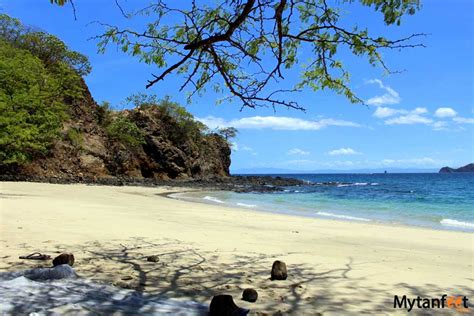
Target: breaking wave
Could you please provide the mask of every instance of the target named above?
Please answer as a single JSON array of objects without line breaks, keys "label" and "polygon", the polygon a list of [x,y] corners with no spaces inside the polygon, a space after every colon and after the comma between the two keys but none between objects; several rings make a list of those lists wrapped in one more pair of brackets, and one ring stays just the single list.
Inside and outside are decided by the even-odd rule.
[{"label": "breaking wave", "polygon": [[240,203],[236,203],[236,205],[243,207],[252,208],[257,206],[253,204]]},{"label": "breaking wave", "polygon": [[364,218],[337,214],[327,212],[323,212],[319,211],[315,214],[322,216],[336,218],[348,220],[361,221],[368,222],[372,220]]},{"label": "breaking wave", "polygon": [[474,223],[470,222],[466,222],[450,219],[442,219],[440,222],[440,224],[447,226],[462,228],[465,228],[474,229]]},{"label": "breaking wave", "polygon": [[215,197],[210,196],[206,196],[202,198],[205,200],[210,201],[215,203],[224,204],[225,204],[225,202]]}]

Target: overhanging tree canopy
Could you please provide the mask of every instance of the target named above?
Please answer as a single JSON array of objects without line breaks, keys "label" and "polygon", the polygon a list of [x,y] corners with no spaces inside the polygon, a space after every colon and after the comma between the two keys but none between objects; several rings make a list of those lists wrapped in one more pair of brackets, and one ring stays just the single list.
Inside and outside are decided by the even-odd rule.
[{"label": "overhanging tree canopy", "polygon": [[[303,109],[302,105],[288,99],[288,93],[307,88],[318,90],[327,88],[344,95],[352,102],[363,102],[349,87],[349,72],[343,65],[337,53],[345,46],[353,55],[365,56],[370,64],[391,72],[383,61],[381,53],[382,49],[397,49],[424,45],[413,43],[413,39],[424,34],[415,34],[399,39],[391,39],[370,35],[368,29],[361,29],[356,25],[346,27],[341,14],[341,6],[354,2],[370,7],[382,14],[386,25],[399,25],[403,16],[414,14],[420,7],[420,0],[340,0],[329,6],[328,0],[226,0],[215,2],[195,0],[191,1],[155,0],[151,5],[132,13],[125,13],[118,1],[114,0],[127,18],[143,15],[153,19],[143,30],[129,29],[101,23],[107,28],[99,38],[99,50],[103,52],[109,44],[115,43],[124,51],[149,64],[157,65],[161,70],[148,81],[147,88],[153,86],[173,73],[181,75],[183,79],[181,89],[190,91],[189,97],[202,93],[210,86],[217,92],[230,92],[222,101],[233,97],[239,99],[243,107],[255,107],[266,105]],[[285,72],[299,64],[303,73],[298,83],[289,85],[284,82]],[[310,61],[300,60],[303,51],[311,53]]]}]

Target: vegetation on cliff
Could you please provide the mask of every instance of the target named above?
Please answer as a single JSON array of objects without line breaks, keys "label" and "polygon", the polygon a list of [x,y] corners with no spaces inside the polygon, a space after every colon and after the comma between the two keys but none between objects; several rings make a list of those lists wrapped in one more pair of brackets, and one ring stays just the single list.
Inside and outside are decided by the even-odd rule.
[{"label": "vegetation on cliff", "polygon": [[127,110],[116,111],[106,101],[100,106],[94,101],[82,77],[92,71],[86,56],[69,50],[63,42],[54,36],[22,25],[19,21],[6,15],[0,15],[0,172],[50,177],[84,177],[95,178],[116,176],[125,177],[165,179],[186,178],[203,178],[229,175],[230,147],[228,139],[217,133],[209,131],[205,125],[198,121],[184,108],[167,98],[140,94],[133,95],[126,100]]},{"label": "vegetation on cliff", "polygon": [[0,18],[0,145],[2,149],[0,153],[0,164],[21,164],[25,163],[38,155],[45,154],[51,146],[53,141],[58,135],[63,122],[67,118],[66,105],[71,98],[80,98],[83,91],[80,84],[80,75],[86,73],[90,67],[85,56],[75,52],[69,51],[62,41],[51,35],[25,27],[17,20],[2,14]]}]

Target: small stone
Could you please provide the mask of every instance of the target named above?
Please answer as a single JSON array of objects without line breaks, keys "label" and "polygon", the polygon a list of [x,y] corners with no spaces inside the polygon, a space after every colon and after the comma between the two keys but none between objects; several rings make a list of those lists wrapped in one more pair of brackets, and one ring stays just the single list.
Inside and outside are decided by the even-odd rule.
[{"label": "small stone", "polygon": [[271,280],[286,280],[287,278],[287,268],[285,263],[281,261],[278,260],[273,263],[271,273]]},{"label": "small stone", "polygon": [[217,295],[212,298],[210,305],[209,316],[244,316],[248,314],[249,310],[238,307],[233,300],[232,295]]},{"label": "small stone", "polygon": [[71,253],[63,253],[53,259],[53,266],[56,266],[64,264],[67,264],[72,267],[75,261],[74,255]]},{"label": "small stone", "polygon": [[128,280],[132,280],[134,278],[131,276],[125,276],[120,279],[126,281]]},{"label": "small stone", "polygon": [[256,290],[251,288],[248,288],[244,290],[242,296],[242,300],[250,302],[256,302],[258,297],[258,294]]},{"label": "small stone", "polygon": [[120,281],[118,281],[113,283],[114,286],[119,287],[125,289],[133,289],[132,285],[128,283]]},{"label": "small stone", "polygon": [[159,260],[159,256],[155,255],[151,255],[153,256],[148,256],[147,259],[147,261],[152,262],[159,262],[160,258]]}]

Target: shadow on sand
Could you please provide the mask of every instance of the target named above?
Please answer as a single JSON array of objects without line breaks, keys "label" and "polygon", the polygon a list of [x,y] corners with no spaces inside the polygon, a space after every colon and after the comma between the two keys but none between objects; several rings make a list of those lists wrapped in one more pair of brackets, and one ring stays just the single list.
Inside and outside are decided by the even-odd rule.
[{"label": "shadow on sand", "polygon": [[[352,314],[390,314],[397,312],[404,314],[407,310],[393,310],[394,294],[412,297],[439,297],[443,294],[472,296],[474,290],[460,286],[453,288],[440,288],[432,283],[416,286],[403,283],[393,284],[378,284],[374,287],[375,282],[368,282],[371,276],[359,277],[353,276],[353,268],[359,264],[349,256],[344,264],[330,269],[288,262],[288,279],[284,281],[269,281],[271,263],[277,259],[284,259],[289,254],[278,256],[269,256],[258,253],[250,253],[243,255],[236,252],[205,252],[186,244],[173,240],[152,240],[140,238],[133,238],[125,240],[113,240],[106,242],[91,242],[80,246],[56,245],[48,244],[44,247],[52,253],[66,250],[74,253],[76,257],[75,270],[82,279],[91,280],[102,287],[91,287],[81,303],[87,309],[128,314],[132,310],[145,313],[154,311],[148,305],[150,301],[158,302],[170,298],[201,303],[192,306],[202,314],[213,296],[219,294],[231,294],[238,306],[251,309],[251,315],[269,315],[281,313],[285,315]],[[38,263],[22,262],[14,258],[3,257],[2,261],[8,264],[10,272],[38,265]],[[251,287],[258,291],[259,297],[256,303],[243,302],[240,298],[242,290]],[[32,300],[23,301],[19,300],[15,304],[14,312],[21,313],[32,311]],[[49,292],[39,293],[36,301],[40,301],[45,306],[56,301]],[[415,315],[432,314],[434,310],[412,310]],[[127,289],[120,298],[109,289]],[[158,262],[148,262],[146,257],[154,255],[159,258]],[[26,252],[37,250],[23,245]],[[436,310],[436,312],[449,313],[453,310]],[[74,285],[69,290],[74,296]]]}]

